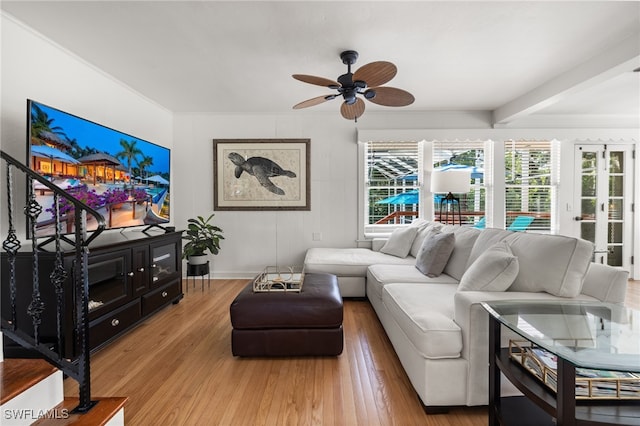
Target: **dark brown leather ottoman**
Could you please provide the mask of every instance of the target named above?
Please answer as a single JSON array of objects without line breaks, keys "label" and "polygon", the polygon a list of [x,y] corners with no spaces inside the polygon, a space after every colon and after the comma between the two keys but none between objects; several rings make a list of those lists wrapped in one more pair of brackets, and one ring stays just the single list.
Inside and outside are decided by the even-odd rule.
[{"label": "dark brown leather ottoman", "polygon": [[232,354],[238,356],[336,356],[343,352],[343,304],[335,274],[305,274],[301,293],[289,292],[277,292],[253,293],[252,281],[240,292],[230,306],[230,312],[232,327]]}]

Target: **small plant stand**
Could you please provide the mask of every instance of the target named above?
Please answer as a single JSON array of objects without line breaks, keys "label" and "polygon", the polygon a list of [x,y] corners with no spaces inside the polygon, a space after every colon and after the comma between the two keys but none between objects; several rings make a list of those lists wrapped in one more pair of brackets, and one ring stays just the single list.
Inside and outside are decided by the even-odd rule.
[{"label": "small plant stand", "polygon": [[[210,289],[210,261],[205,262],[207,263],[201,264],[194,264],[187,263],[187,281],[186,290],[188,294],[189,282],[189,277],[194,277],[192,278],[193,284],[194,289],[195,287],[195,277],[199,276],[200,278],[207,274],[207,279],[208,289]],[[204,290],[204,278],[201,278],[201,286],[203,292]]]}]

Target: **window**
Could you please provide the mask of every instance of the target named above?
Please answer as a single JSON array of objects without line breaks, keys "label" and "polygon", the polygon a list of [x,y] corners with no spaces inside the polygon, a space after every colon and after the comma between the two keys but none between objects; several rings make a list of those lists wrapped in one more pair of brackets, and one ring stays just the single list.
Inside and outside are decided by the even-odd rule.
[{"label": "window", "polygon": [[[486,190],[484,186],[485,172],[485,141],[434,141],[433,146],[433,171],[462,170],[470,171],[471,187],[467,194],[453,194],[459,198],[462,224],[482,227],[485,222]],[[434,194],[434,210],[437,220],[440,210],[440,203],[445,194]]]},{"label": "window", "polygon": [[506,228],[519,231],[532,230],[551,232],[553,227],[557,192],[557,183],[559,167],[559,143],[555,141],[511,141],[505,141],[505,208]]},{"label": "window", "polygon": [[365,225],[395,224],[406,224],[418,217],[420,196],[419,191],[420,184],[419,177],[420,162],[419,157],[419,142],[412,141],[406,142],[377,142],[371,141],[366,143],[365,176]]},{"label": "window", "polygon": [[439,170],[462,169],[470,172],[470,191],[464,194],[454,194],[460,201],[462,225],[466,226],[503,228],[548,233],[557,233],[558,219],[557,195],[560,172],[560,142],[556,140],[518,140],[464,139],[434,139],[407,141],[379,140],[390,136],[374,134],[378,141],[359,141],[359,168],[361,187],[358,204],[360,229],[358,238],[363,240],[390,233],[395,227],[409,224],[418,217],[428,220],[439,220],[440,201],[444,194],[431,194],[429,182],[432,171]]}]

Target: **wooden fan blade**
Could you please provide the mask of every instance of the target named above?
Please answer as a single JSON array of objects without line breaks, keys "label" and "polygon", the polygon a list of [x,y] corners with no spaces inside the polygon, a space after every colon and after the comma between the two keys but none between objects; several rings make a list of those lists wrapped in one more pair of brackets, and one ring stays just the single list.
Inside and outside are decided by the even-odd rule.
[{"label": "wooden fan blade", "polygon": [[293,78],[303,82],[320,86],[328,87],[334,89],[340,88],[340,84],[337,82],[326,78],[308,75],[298,74],[291,75]]},{"label": "wooden fan blade", "polygon": [[320,96],[306,100],[297,104],[293,106],[293,109],[300,109],[313,106],[318,105],[327,101],[335,98],[335,95],[322,95],[324,96]]},{"label": "wooden fan blade", "polygon": [[376,96],[369,100],[374,103],[379,105],[397,107],[411,105],[415,99],[413,95],[406,91],[401,89],[386,86],[384,87],[376,87],[372,89],[376,92]]},{"label": "wooden fan blade", "polygon": [[365,103],[361,98],[357,98],[356,102],[351,105],[346,104],[346,102],[342,103],[340,111],[343,117],[349,120],[353,120],[358,118],[364,113],[365,107]]},{"label": "wooden fan blade", "polygon": [[353,75],[353,81],[365,81],[368,87],[381,86],[389,81],[397,74],[397,67],[392,63],[384,61],[379,61],[367,64],[359,68]]}]

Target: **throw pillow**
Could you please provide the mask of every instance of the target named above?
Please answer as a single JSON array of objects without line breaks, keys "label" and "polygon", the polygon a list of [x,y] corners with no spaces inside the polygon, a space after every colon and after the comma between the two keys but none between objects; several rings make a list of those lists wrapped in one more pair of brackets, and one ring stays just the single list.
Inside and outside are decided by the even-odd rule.
[{"label": "throw pillow", "polygon": [[419,228],[419,230],[413,242],[412,246],[410,250],[410,256],[416,257],[426,237],[431,230],[438,230],[441,228],[441,224],[432,222],[427,225],[423,227]]},{"label": "throw pillow", "polygon": [[385,244],[380,250],[380,252],[402,258],[406,257],[408,255],[419,228],[408,226],[410,227],[401,228],[394,230]]},{"label": "throw pillow", "polygon": [[455,235],[452,233],[441,233],[436,230],[431,230],[425,239],[420,249],[416,258],[416,268],[425,275],[432,278],[440,275],[444,269],[454,248],[455,240]]},{"label": "throw pillow", "polygon": [[505,291],[511,286],[519,272],[519,267],[518,258],[513,255],[509,245],[505,242],[498,242],[488,249],[474,261],[461,278],[458,289],[460,291]]}]

